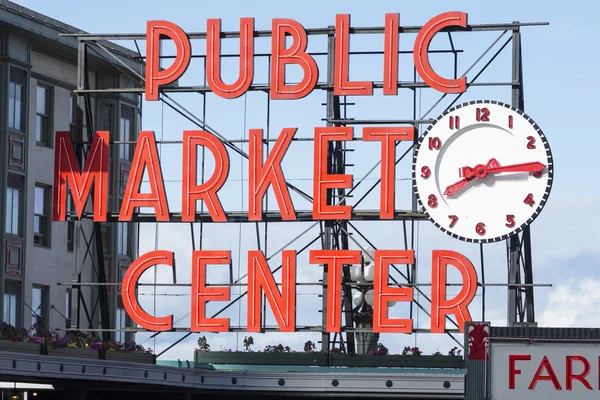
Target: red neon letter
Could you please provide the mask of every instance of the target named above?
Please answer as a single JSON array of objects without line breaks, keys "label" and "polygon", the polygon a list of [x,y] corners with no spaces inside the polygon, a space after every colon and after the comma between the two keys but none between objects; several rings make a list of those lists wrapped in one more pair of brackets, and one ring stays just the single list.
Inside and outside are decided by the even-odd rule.
[{"label": "red neon letter", "polygon": [[[272,19],[272,52],[271,75],[271,99],[299,99],[304,97],[311,93],[314,88],[318,78],[318,67],[314,59],[306,52],[307,42],[307,35],[302,25],[296,21],[291,19],[276,19]],[[303,70],[303,78],[300,83],[293,85],[285,85],[285,64],[293,64],[300,65]],[[292,44],[289,49],[285,49],[286,35],[292,36]]]},{"label": "red neon letter", "polygon": [[342,269],[343,265],[354,264],[360,264],[361,258],[361,252],[358,250],[311,250],[309,258],[311,264],[323,264],[327,274],[327,313],[326,332],[340,332],[341,324],[341,295]]},{"label": "red neon letter", "polygon": [[[563,390],[550,363],[547,357],[548,356],[544,356],[537,370],[529,387],[529,390],[534,390],[535,386],[538,381],[550,381],[553,383],[555,390]],[[545,376],[541,375],[543,368],[547,371],[549,375]]]},{"label": "red neon letter", "polygon": [[274,192],[283,220],[296,220],[296,215],[281,167],[281,163],[298,128],[284,128],[281,133],[263,166],[263,142],[262,144],[263,133],[262,129],[251,129],[249,141],[249,220],[261,220],[262,216],[262,211],[261,202],[269,186],[272,185]]},{"label": "red neon letter", "polygon": [[[455,314],[460,331],[464,332],[464,325],[465,321],[471,321],[471,317],[467,307],[474,297],[477,289],[477,276],[476,271],[472,264],[466,257],[459,253],[448,250],[434,250],[432,253],[432,268],[431,333],[443,333],[445,329],[445,316],[449,314]],[[463,285],[458,295],[450,300],[446,300],[446,289],[447,267],[449,263],[460,271],[463,281]]]},{"label": "red neon letter", "polygon": [[262,251],[248,251],[248,318],[247,320],[248,332],[261,332],[261,291],[264,291],[266,297],[270,305],[281,332],[294,332],[296,327],[295,323],[296,301],[296,252],[293,250],[284,250],[282,253],[282,272],[281,293],[279,290]]},{"label": "red neon letter", "polygon": [[517,369],[515,365],[516,361],[527,361],[531,360],[531,355],[509,355],[509,389],[515,389],[515,375],[521,374],[521,370]]},{"label": "red neon letter", "polygon": [[384,68],[383,91],[383,95],[397,95],[398,87],[398,55],[399,15],[396,13],[386,13],[385,18],[384,43]]},{"label": "red neon letter", "polygon": [[414,264],[414,250],[376,250],[375,253],[374,277],[373,332],[404,333],[412,333],[413,329],[413,324],[412,319],[393,319],[388,317],[388,302],[392,301],[405,302],[411,302],[413,299],[413,288],[390,288],[388,284],[389,270],[389,264],[395,263],[402,264]]},{"label": "red neon letter", "polygon": [[[174,82],[185,73],[190,61],[191,49],[189,39],[183,30],[175,24],[165,21],[147,21],[147,28],[146,73],[145,80],[145,97],[147,101],[158,100],[159,94],[158,87]],[[160,70],[160,44],[161,36],[166,36],[174,42],[176,49],[176,56],[174,62],[168,69]]]},{"label": "red neon letter", "polygon": [[159,250],[155,250],[147,253],[136,259],[127,269],[122,284],[122,299],[125,310],[135,323],[148,330],[153,331],[168,331],[172,329],[172,322],[173,316],[171,315],[160,317],[151,316],[142,309],[136,298],[136,286],[141,276],[147,269],[160,264],[167,265],[173,267],[174,259],[174,253],[169,251]]},{"label": "red neon letter", "polygon": [[404,140],[414,140],[414,127],[363,127],[363,141],[375,141],[377,140],[382,142],[381,159],[381,175],[380,212],[381,219],[393,219],[395,208],[395,156],[396,142]]},{"label": "red neon letter", "polygon": [[315,147],[314,155],[313,212],[313,219],[318,220],[327,220],[332,219],[349,220],[351,217],[351,207],[347,205],[327,205],[327,190],[337,188],[351,188],[352,184],[352,175],[348,174],[327,174],[327,149],[329,141],[345,141],[353,139],[353,127],[316,127],[314,143]]},{"label": "red neon letter", "polygon": [[253,50],[254,40],[254,18],[241,18],[240,23],[240,70],[238,80],[232,84],[225,84],[222,80],[220,74],[220,61],[221,53],[220,49],[221,19],[208,19],[207,24],[207,51],[206,70],[208,85],[214,93],[221,97],[230,99],[239,97],[245,93],[250,86],[253,80],[253,60],[254,54]]},{"label": "red neon letter", "polygon": [[[572,390],[573,380],[577,380],[581,382],[588,390],[593,390],[590,384],[585,378],[590,370],[590,364],[588,360],[584,357],[580,356],[566,356],[566,390]],[[583,365],[583,371],[578,374],[573,374],[573,361],[580,361]]]},{"label": "red neon letter", "polygon": [[335,50],[334,95],[372,95],[372,82],[366,81],[349,82],[349,44],[350,38],[349,34],[350,18],[350,14],[337,14],[336,19]]},{"label": "red neon letter", "polygon": [[[134,209],[137,207],[154,207],[157,221],[169,221],[169,210],[166,197],[159,159],[157,152],[155,139],[153,131],[140,131],[134,155],[131,166],[131,170],[125,191],[119,218],[120,221],[131,221]],[[150,188],[150,193],[143,194],[138,192],[143,178],[143,173],[145,166],[147,170]]]},{"label": "red neon letter", "polygon": [[93,182],[94,184],[94,221],[105,222],[107,215],[109,136],[109,131],[97,131],[83,168],[83,173],[79,173],[79,168],[71,140],[69,132],[57,131],[55,141],[54,181],[53,198],[53,221],[65,221],[66,217],[67,183],[68,181],[76,211],[80,218],[83,213]]},{"label": "red neon letter", "polygon": [[[204,131],[184,131],[183,150],[182,214],[182,221],[187,222],[193,222],[195,219],[196,207],[196,200],[204,200],[208,211],[214,221],[224,222],[228,220],[216,192],[220,189],[225,182],[229,172],[229,159],[227,151],[221,141],[213,135]],[[212,176],[205,182],[201,185],[197,185],[197,145],[205,146],[213,155],[215,159],[215,169]]]},{"label": "red neon letter", "polygon": [[207,318],[205,315],[205,303],[209,301],[230,301],[230,288],[213,286],[206,287],[206,265],[210,264],[229,265],[231,261],[230,251],[220,250],[200,250],[192,252],[192,282],[191,321],[191,332],[227,332],[229,329],[229,318]]},{"label": "red neon letter", "polygon": [[447,12],[438,15],[426,23],[418,34],[415,41],[413,53],[415,66],[418,73],[425,83],[426,83],[432,88],[445,93],[463,93],[466,89],[466,77],[455,79],[449,79],[443,78],[436,73],[431,66],[428,59],[428,50],[430,42],[435,35],[444,28],[450,26],[459,26],[465,28],[467,25],[467,14],[463,12]]}]

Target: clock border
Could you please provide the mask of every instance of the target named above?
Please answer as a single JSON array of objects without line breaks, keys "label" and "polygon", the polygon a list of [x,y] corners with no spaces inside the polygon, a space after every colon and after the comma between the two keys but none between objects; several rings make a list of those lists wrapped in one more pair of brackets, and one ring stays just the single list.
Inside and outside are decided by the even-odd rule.
[{"label": "clock border", "polygon": [[[427,217],[439,230],[456,239],[471,243],[493,243],[505,240],[519,233],[533,222],[541,212],[549,197],[553,183],[554,167],[554,161],[548,140],[541,129],[533,119],[523,111],[517,108],[503,102],[492,100],[475,100],[466,102],[448,109],[438,116],[418,139],[413,153],[412,174],[413,193],[415,194],[418,203]],[[465,237],[452,232],[442,226],[430,216],[421,199],[417,186],[417,179],[416,162],[419,151],[424,140],[436,124],[448,114],[467,106],[475,104],[490,104],[502,106],[511,110],[525,118],[533,127],[541,138],[545,149],[548,162],[547,166],[548,180],[544,194],[532,216],[509,234],[483,239],[474,239]]]}]

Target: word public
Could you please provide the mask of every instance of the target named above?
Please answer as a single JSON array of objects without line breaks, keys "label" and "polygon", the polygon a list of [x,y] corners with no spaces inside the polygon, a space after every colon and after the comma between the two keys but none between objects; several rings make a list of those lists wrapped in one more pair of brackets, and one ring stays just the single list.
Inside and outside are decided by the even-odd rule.
[{"label": "word public", "polygon": [[[293,19],[279,18],[272,20],[270,78],[270,99],[300,99],[310,94],[317,84],[319,72],[315,59],[306,51],[308,42],[307,32],[301,24]],[[177,81],[187,71],[191,58],[191,44],[188,35],[176,24],[162,20],[147,21],[146,50],[145,99],[150,101],[159,99],[159,88]],[[239,75],[234,83],[226,83],[221,79],[220,64],[221,55],[220,44],[222,35],[220,19],[208,19],[206,34],[206,80],[211,91],[221,97],[230,99],[240,97],[252,86],[254,66],[254,37],[259,35],[254,29],[254,18],[241,18],[239,36],[240,43],[239,60]],[[444,93],[460,93],[466,91],[466,77],[450,79],[438,75],[428,61],[428,47],[435,34],[450,27],[467,28],[467,14],[463,12],[446,12],[433,17],[418,31],[413,50],[414,66],[421,79],[431,88]],[[350,14],[337,14],[336,18],[333,87],[335,95],[373,95],[373,81],[349,81]],[[399,25],[399,13],[387,13],[385,17],[384,40],[383,95],[397,95],[398,83]],[[172,65],[165,69],[160,67],[160,41],[165,38],[172,39],[176,52]],[[285,67],[292,65],[302,67],[303,76],[299,83],[287,84],[285,78]],[[291,38],[291,45],[286,47],[286,38]]]}]

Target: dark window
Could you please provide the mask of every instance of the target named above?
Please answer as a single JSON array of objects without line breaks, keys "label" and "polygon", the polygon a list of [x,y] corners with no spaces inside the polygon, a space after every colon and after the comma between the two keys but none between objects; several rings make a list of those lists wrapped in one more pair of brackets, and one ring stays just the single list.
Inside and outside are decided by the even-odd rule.
[{"label": "dark window", "polygon": [[69,191],[67,198],[67,214],[69,218],[67,222],[67,249],[69,252],[73,252],[74,248],[75,222],[71,219],[73,218],[72,212],[74,214],[75,210],[73,199],[71,194]]},{"label": "dark window", "polygon": [[[134,133],[134,109],[126,106],[122,106],[121,109],[120,132],[120,141],[131,141],[135,140]],[[131,160],[133,157],[133,152],[135,145],[127,143],[129,144],[120,144],[120,158],[123,160]]]},{"label": "dark window", "polygon": [[103,251],[106,255],[111,253],[111,226],[109,225],[103,225],[101,229],[102,237]]},{"label": "dark window", "polygon": [[12,68],[10,72],[9,95],[9,113],[8,118],[9,128],[18,131],[25,132],[26,102],[26,85],[27,77],[26,73],[27,72]]},{"label": "dark window", "polygon": [[130,246],[131,242],[130,238],[129,225],[128,223],[117,223],[118,235],[118,246],[117,250],[118,254],[123,255],[130,257],[132,254]]},{"label": "dark window", "polygon": [[5,283],[4,306],[4,322],[5,322],[15,327],[20,327],[20,316],[19,318],[21,307],[21,282],[7,280]]},{"label": "dark window", "polygon": [[51,140],[51,106],[52,108],[51,99],[51,88],[43,85],[38,85],[37,89],[36,108],[36,141],[38,145],[46,146],[50,146]]},{"label": "dark window", "polygon": [[35,185],[35,197],[34,220],[34,244],[50,248],[50,228],[51,226],[49,216],[50,202],[49,187],[40,185]]},{"label": "dark window", "polygon": [[22,233],[22,227],[23,209],[22,205],[23,199],[23,178],[15,175],[9,174],[8,177],[8,182],[6,194],[5,213],[5,232],[9,234],[21,237]]},{"label": "dark window", "polygon": [[67,329],[71,328],[72,322],[72,289],[68,288],[67,290],[66,288],[66,300],[65,309],[66,327]]},{"label": "dark window", "polygon": [[31,326],[35,328],[33,330],[35,333],[48,332],[48,318],[49,314],[48,305],[48,288],[34,285],[32,292],[32,300],[31,305],[32,315]]}]

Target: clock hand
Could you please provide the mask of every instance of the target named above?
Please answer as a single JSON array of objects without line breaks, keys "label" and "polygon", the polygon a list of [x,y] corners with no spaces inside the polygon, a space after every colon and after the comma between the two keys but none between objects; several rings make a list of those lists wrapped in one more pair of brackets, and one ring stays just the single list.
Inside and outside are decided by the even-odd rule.
[{"label": "clock hand", "polygon": [[505,166],[499,166],[485,169],[489,173],[508,172],[541,172],[545,166],[545,165],[540,162],[527,162],[529,163],[524,163]]},{"label": "clock hand", "polygon": [[446,196],[451,196],[455,194],[459,191],[471,181],[473,180],[475,176],[471,176],[473,177],[465,178],[463,179],[451,185],[450,185],[445,189],[444,194]]},{"label": "clock hand", "polygon": [[469,178],[473,177],[484,178],[489,173],[512,172],[529,172],[540,173],[546,166],[540,162],[531,162],[504,166],[500,166],[496,159],[490,159],[487,165],[478,165],[473,168],[467,166],[461,168],[462,174],[465,178]]}]

